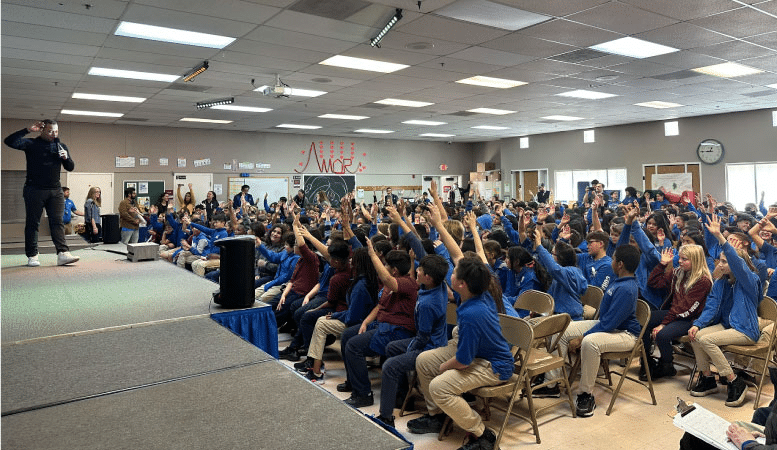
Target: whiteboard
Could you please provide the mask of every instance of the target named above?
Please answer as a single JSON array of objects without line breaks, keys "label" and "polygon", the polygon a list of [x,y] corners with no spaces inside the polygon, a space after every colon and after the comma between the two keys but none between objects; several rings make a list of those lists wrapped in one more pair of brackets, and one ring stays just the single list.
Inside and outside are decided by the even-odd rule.
[{"label": "whiteboard", "polygon": [[236,177],[230,177],[228,192],[230,201],[239,193],[242,185],[246,185],[250,186],[249,192],[252,196],[257,206],[262,207],[264,194],[267,193],[268,204],[275,202],[282,196],[289,198],[289,177],[252,177],[248,178]]}]

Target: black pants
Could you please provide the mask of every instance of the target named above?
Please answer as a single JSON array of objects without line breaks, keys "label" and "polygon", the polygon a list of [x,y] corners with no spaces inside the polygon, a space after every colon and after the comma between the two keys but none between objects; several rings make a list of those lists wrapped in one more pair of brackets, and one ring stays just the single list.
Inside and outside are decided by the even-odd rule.
[{"label": "black pants", "polygon": [[102,242],[102,229],[101,224],[97,223],[97,233],[94,233],[93,227],[91,223],[86,224],[84,237],[87,241],[91,243],[95,243]]},{"label": "black pants", "polygon": [[23,190],[23,197],[25,201],[26,212],[25,235],[25,253],[29,258],[38,254],[38,241],[39,227],[43,209],[47,212],[51,236],[57,252],[64,252],[69,251],[65,238],[63,221],[64,207],[64,196],[61,188],[50,189],[25,186]]}]

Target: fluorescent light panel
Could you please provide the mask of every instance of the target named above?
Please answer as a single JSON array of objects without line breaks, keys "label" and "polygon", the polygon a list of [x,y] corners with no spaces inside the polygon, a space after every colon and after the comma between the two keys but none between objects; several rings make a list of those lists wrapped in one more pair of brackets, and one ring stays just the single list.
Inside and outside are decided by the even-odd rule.
[{"label": "fluorescent light panel", "polygon": [[755,74],[763,72],[762,70],[746,66],[732,62],[713,65],[692,69],[692,71],[722,78],[730,78]]},{"label": "fluorescent light panel", "polygon": [[608,98],[618,96],[614,94],[593,91],[583,90],[575,90],[556,94],[557,96],[578,98],[595,100],[600,99]]},{"label": "fluorescent light panel", "polygon": [[211,123],[218,124],[226,124],[231,123],[234,121],[228,120],[207,119],[203,118],[183,118],[178,121],[191,122]]},{"label": "fluorescent light panel", "polygon": [[173,75],[145,72],[133,71],[95,67],[91,67],[88,73],[90,75],[112,77],[164,82],[172,82],[178,79],[179,75]]},{"label": "fluorescent light panel", "polygon": [[777,83],[769,85],[765,86],[767,87],[772,88],[774,89],[777,89]]},{"label": "fluorescent light panel", "polygon": [[679,135],[679,125],[677,121],[669,121],[671,122],[666,122],[664,123],[665,129],[665,136],[675,136]]},{"label": "fluorescent light panel", "polygon": [[92,111],[74,110],[63,109],[61,112],[62,114],[75,115],[95,116],[104,117],[121,117],[125,114],[121,113],[99,112]]},{"label": "fluorescent light panel", "polygon": [[483,125],[478,125],[480,126],[476,126],[470,127],[474,129],[495,130],[505,130],[510,128],[508,127],[499,126]]},{"label": "fluorescent light panel", "polygon": [[514,80],[497,78],[482,76],[474,76],[472,77],[456,81],[456,83],[475,85],[496,88],[505,89],[528,84],[525,82]]},{"label": "fluorescent light panel", "polygon": [[321,126],[311,125],[291,124],[280,124],[275,127],[281,128],[300,129],[319,129],[323,127]]},{"label": "fluorescent light panel", "polygon": [[106,101],[119,102],[140,103],[146,100],[146,98],[125,96],[107,95],[96,94],[82,93],[73,93],[71,98],[78,99],[91,100]]},{"label": "fluorescent light panel", "polygon": [[407,120],[409,121],[404,121],[401,123],[405,124],[414,125],[418,125],[435,126],[448,124],[445,122],[434,121],[420,120]]},{"label": "fluorescent light panel", "polygon": [[[288,88],[290,96],[309,97],[317,97],[323,95],[328,93],[325,91],[312,90],[292,88]],[[264,85],[253,90],[259,92],[270,86]]]},{"label": "fluorescent light panel", "polygon": [[589,47],[589,48],[607,53],[636,58],[641,59],[679,51],[678,49],[662,45],[631,37],[625,37]]},{"label": "fluorescent light panel", "polygon": [[121,36],[173,43],[219,49],[223,48],[235,41],[235,38],[191,31],[122,21],[114,34]]},{"label": "fluorescent light panel", "polygon": [[408,65],[361,58],[352,57],[340,55],[336,55],[318,63],[324,65],[354,69],[358,70],[371,71],[385,73],[390,73],[409,67]]},{"label": "fluorescent light panel", "polygon": [[560,121],[570,121],[581,120],[584,118],[572,116],[558,115],[552,115],[550,116],[541,117],[542,119]]},{"label": "fluorescent light panel", "polygon": [[366,116],[351,115],[337,114],[324,114],[317,117],[322,118],[332,119],[353,120],[362,120],[367,119],[370,117]]},{"label": "fluorescent light panel", "polygon": [[395,106],[418,107],[423,107],[432,105],[435,103],[426,102],[405,100],[388,98],[374,102],[375,103]]},{"label": "fluorescent light panel", "polygon": [[418,136],[425,137],[435,137],[442,138],[449,137],[453,137],[456,135],[452,134],[448,134],[432,133],[423,133],[425,134],[421,134]]},{"label": "fluorescent light panel", "polygon": [[210,109],[227,110],[231,111],[250,112],[254,112],[261,113],[271,111],[273,110],[271,108],[255,107],[244,106],[228,105],[217,105],[210,107]]},{"label": "fluorescent light panel", "polygon": [[552,17],[526,11],[486,0],[460,0],[443,8],[436,10],[435,14],[456,19],[511,31],[522,29],[552,19]]},{"label": "fluorescent light panel", "polygon": [[659,109],[665,109],[684,106],[680,104],[668,102],[658,101],[652,101],[648,102],[644,102],[635,104],[635,106],[639,106],[652,108]]},{"label": "fluorescent light panel", "polygon": [[370,129],[358,129],[354,132],[361,133],[384,134],[387,134],[395,132],[391,130]]},{"label": "fluorescent light panel", "polygon": [[516,111],[498,109],[488,108],[474,108],[476,109],[466,110],[469,112],[485,114],[499,115],[503,115],[515,113]]}]

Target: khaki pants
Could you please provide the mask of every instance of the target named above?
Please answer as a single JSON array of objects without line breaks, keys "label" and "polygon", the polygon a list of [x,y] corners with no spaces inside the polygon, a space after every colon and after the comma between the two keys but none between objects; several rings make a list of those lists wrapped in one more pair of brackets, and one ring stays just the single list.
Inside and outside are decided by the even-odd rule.
[{"label": "khaki pants", "polygon": [[457,332],[447,346],[426,351],[420,354],[415,362],[421,391],[424,396],[430,414],[437,414],[443,412],[447,415],[461,428],[476,435],[482,435],[485,429],[480,414],[473,410],[460,394],[479,387],[498,385],[504,383],[493,370],[489,361],[477,357],[467,368],[460,370],[453,369],[440,373],[439,366],[446,361],[455,356],[458,340]]},{"label": "khaki pants", "polygon": [[65,235],[69,235],[73,234],[74,224],[71,222],[69,223],[64,224],[64,231]]},{"label": "khaki pants", "polygon": [[727,329],[721,324],[711,326],[701,329],[696,334],[695,341],[691,342],[694,351],[697,367],[700,372],[708,372],[710,369],[710,361],[716,367],[720,376],[727,376],[733,374],[731,366],[720,348],[721,345],[728,345],[732,344],[745,345],[749,345],[754,343],[751,339],[742,333],[732,328]]},{"label": "khaki pants", "polygon": [[184,268],[187,263],[191,264],[193,266],[194,261],[199,260],[201,256],[197,255],[193,255],[190,251],[183,251],[180,252],[177,256],[176,263],[179,268]]},{"label": "khaki pants", "polygon": [[216,268],[220,267],[220,259],[208,259],[204,260],[198,259],[191,263],[193,272],[200,277],[204,277],[206,268]]},{"label": "khaki pants", "polygon": [[283,289],[285,285],[277,285],[272,287],[266,291],[261,286],[255,290],[255,299],[262,301],[266,303],[270,301],[280,294],[281,294]]},{"label": "khaki pants", "polygon": [[340,336],[347,327],[346,324],[338,320],[328,319],[324,316],[318,318],[313,331],[308,351],[307,356],[314,359],[321,360],[323,356],[327,335],[331,335]]},{"label": "khaki pants", "polygon": [[[601,360],[601,354],[607,352],[630,351],[636,343],[636,337],[625,331],[615,331],[613,332],[603,332],[588,334],[582,341],[580,350],[581,366],[581,377],[579,385],[580,392],[592,393]],[[597,320],[572,321],[559,341],[559,348],[560,356],[565,360],[567,359],[568,345],[570,341],[583,335],[600,321]],[[549,372],[548,379],[553,379],[561,376],[560,368]]]}]

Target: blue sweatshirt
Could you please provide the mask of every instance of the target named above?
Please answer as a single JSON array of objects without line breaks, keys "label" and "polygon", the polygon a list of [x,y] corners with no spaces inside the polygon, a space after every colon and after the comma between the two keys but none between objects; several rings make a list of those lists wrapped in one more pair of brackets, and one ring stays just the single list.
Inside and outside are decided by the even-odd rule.
[{"label": "blue sweatshirt", "polygon": [[408,347],[408,351],[423,351],[441,347],[447,345],[448,340],[447,335],[447,305],[448,301],[447,286],[444,282],[436,287],[429,289],[419,288],[414,317],[416,329],[416,335],[410,343]]},{"label": "blue sweatshirt", "polygon": [[220,248],[215,243],[217,240],[228,237],[228,233],[226,229],[222,228],[213,229],[194,223],[189,224],[195,228],[199,230],[206,235],[209,240],[209,247],[207,250],[208,254],[212,253],[215,254],[220,254]]},{"label": "blue sweatshirt", "polygon": [[272,252],[266,249],[263,243],[259,248],[259,250],[268,261],[279,264],[278,269],[273,280],[267,283],[263,287],[265,291],[266,291],[275,286],[284,284],[290,280],[297,262],[299,260],[300,256],[292,252],[289,252],[284,249],[278,252]]},{"label": "blue sweatshirt", "polygon": [[736,282],[732,285],[727,276],[715,281],[700,317],[694,321],[693,325],[701,329],[712,325],[721,324],[726,328],[732,328],[746,335],[753,341],[758,341],[760,334],[758,323],[757,308],[761,299],[762,285],[758,275],[750,270],[744,261],[730,244],[727,242],[721,246],[732,274],[736,278]]},{"label": "blue sweatshirt", "polygon": [[640,263],[635,274],[643,298],[656,309],[659,309],[667,293],[665,289],[657,289],[650,286],[648,282],[649,275],[655,267],[660,261],[661,257],[658,251],[645,234],[639,225],[631,225],[625,224],[619,242],[619,246],[628,244],[629,235],[633,236],[641,251]]},{"label": "blue sweatshirt", "polygon": [[639,290],[635,277],[619,277],[612,281],[608,289],[606,289],[600,305],[600,317],[598,323],[584,333],[584,336],[598,332],[627,331],[635,337],[639,336],[641,327],[636,317],[636,302]]},{"label": "blue sweatshirt", "polygon": [[588,283],[579,268],[575,266],[563,267],[558,264],[547,250],[543,246],[538,246],[537,253],[540,261],[552,277],[553,281],[548,292],[554,298],[554,312],[558,314],[563,313],[568,313],[573,320],[582,320],[583,316],[583,306],[580,299],[587,289]]},{"label": "blue sweatshirt", "polygon": [[368,290],[366,278],[360,277],[347,294],[347,299],[348,309],[344,311],[336,312],[332,314],[331,318],[342,322],[348,327],[362,323],[372,310],[376,304]]}]

